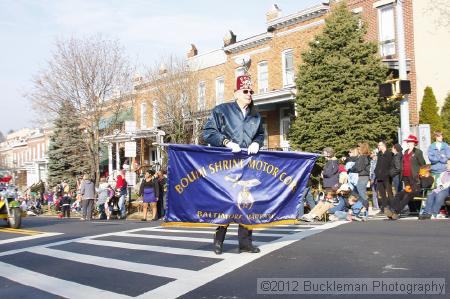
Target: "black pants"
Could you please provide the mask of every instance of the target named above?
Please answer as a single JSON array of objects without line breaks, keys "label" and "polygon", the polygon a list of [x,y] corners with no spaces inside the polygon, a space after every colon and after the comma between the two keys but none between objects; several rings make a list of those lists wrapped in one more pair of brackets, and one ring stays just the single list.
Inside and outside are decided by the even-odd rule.
[{"label": "black pants", "polygon": [[[238,231],[239,247],[242,248],[247,248],[251,246],[252,244],[252,230],[248,230],[243,226],[239,225]],[[227,226],[219,226],[216,231],[215,236],[215,241],[218,241],[223,244],[227,230]]]},{"label": "black pants", "polygon": [[379,204],[382,211],[386,206],[388,206],[390,201],[394,198],[392,190],[392,186],[390,178],[388,178],[381,180],[377,180],[377,184],[379,197]]},{"label": "black pants", "polygon": [[164,200],[163,196],[159,196],[157,203],[157,211],[158,219],[163,217],[164,215]]},{"label": "black pants", "polygon": [[70,217],[70,205],[63,205],[62,208],[63,217],[71,218]]},{"label": "black pants", "polygon": [[416,194],[415,192],[411,192],[399,191],[395,196],[390,202],[390,209],[394,212],[398,214],[402,211],[405,206],[406,205],[413,199]]},{"label": "black pants", "polygon": [[[420,210],[421,202],[419,201],[414,201],[410,200],[407,204],[408,204],[409,210],[411,212],[419,212]],[[412,189],[416,188],[415,183],[416,185],[416,183],[413,177],[404,176],[402,179],[404,186],[408,186],[407,185],[411,186]],[[412,197],[416,196],[418,196],[421,194],[416,194]]]}]

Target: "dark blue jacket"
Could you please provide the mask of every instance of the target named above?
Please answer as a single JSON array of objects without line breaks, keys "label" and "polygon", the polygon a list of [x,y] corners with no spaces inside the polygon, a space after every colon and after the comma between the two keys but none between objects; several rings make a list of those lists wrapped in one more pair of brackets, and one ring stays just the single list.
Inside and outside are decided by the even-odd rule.
[{"label": "dark blue jacket", "polygon": [[334,158],[335,159],[328,160],[325,165],[323,171],[323,188],[331,188],[339,183],[339,170],[338,161]]},{"label": "dark blue jacket", "polygon": [[345,211],[346,207],[346,203],[343,197],[341,196],[337,196],[337,203],[335,202],[333,207],[329,209],[328,208],[328,213],[333,214],[337,211]]},{"label": "dark blue jacket", "polygon": [[221,147],[225,138],[237,144],[242,148],[247,148],[253,142],[257,142],[262,147],[264,143],[264,131],[261,117],[254,106],[250,107],[245,119],[237,102],[231,102],[218,105],[213,110],[212,114],[208,119],[203,130],[203,137],[205,141],[212,146]]}]

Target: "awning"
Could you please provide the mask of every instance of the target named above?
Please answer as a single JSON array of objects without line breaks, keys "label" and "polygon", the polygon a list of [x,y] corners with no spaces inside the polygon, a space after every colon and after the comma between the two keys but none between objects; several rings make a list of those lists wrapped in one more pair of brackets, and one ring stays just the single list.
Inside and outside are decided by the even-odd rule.
[{"label": "awning", "polygon": [[102,130],[107,128],[113,125],[118,123],[122,123],[128,120],[133,120],[134,118],[133,108],[131,107],[118,113],[118,115],[114,115],[107,118],[101,119],[99,123],[99,129]]}]

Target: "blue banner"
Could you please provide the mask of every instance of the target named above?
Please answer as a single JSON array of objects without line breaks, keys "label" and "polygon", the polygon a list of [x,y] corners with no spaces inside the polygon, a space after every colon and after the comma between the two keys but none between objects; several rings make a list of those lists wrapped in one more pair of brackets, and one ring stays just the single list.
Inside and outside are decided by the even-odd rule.
[{"label": "blue banner", "polygon": [[245,150],[235,154],[226,148],[189,145],[168,145],[168,183],[166,225],[187,224],[202,224],[225,225],[231,223],[237,223],[249,226],[284,224],[295,222],[300,199],[318,155],[310,153],[273,151],[261,151],[256,155],[249,156]]}]

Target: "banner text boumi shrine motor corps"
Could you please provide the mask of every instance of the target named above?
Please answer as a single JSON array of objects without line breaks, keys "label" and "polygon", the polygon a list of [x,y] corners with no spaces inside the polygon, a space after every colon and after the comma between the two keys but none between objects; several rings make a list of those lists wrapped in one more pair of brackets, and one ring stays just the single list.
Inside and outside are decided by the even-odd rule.
[{"label": "banner text boumi shrine motor corps", "polygon": [[295,223],[300,199],[315,161],[319,155],[310,153],[270,151],[260,151],[257,155],[249,156],[245,151],[235,154],[231,153],[229,149],[223,148],[188,145],[169,145],[168,187],[166,225],[225,225],[229,223],[238,223],[251,227],[280,224]]}]

